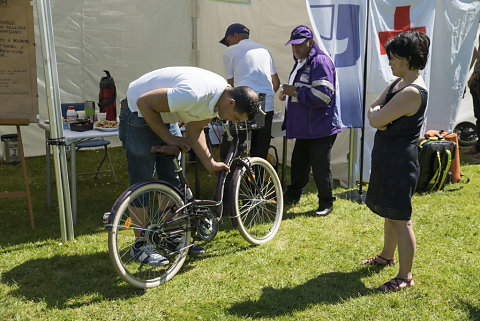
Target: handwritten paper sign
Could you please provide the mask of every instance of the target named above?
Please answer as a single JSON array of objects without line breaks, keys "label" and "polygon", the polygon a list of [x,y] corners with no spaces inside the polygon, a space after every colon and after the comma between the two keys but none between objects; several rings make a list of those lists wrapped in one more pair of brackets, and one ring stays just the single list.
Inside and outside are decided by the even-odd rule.
[{"label": "handwritten paper sign", "polygon": [[38,108],[37,85],[35,43],[34,31],[33,8],[29,0],[0,0],[0,120],[21,119],[27,119],[31,122],[38,122]]}]

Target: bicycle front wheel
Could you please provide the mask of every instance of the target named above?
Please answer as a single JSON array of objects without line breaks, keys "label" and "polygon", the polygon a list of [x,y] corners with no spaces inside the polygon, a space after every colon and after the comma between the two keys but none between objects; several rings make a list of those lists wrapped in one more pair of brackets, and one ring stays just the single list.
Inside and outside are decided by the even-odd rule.
[{"label": "bicycle front wheel", "polygon": [[272,165],[262,158],[256,157],[250,157],[246,162],[251,166],[247,167],[243,166],[236,169],[233,174],[231,193],[230,197],[232,209],[232,214],[236,219],[238,224],[238,228],[243,237],[250,243],[254,245],[259,245],[271,240],[277,233],[282,219],[283,211],[283,194],[280,180],[275,170]]},{"label": "bicycle front wheel", "polygon": [[[176,219],[172,217],[172,213],[184,204],[182,198],[177,190],[165,184],[156,182],[146,182],[129,187],[116,201],[110,214],[113,218],[108,238],[109,252],[115,270],[121,278],[131,285],[140,288],[155,287],[168,281],[179,271],[186,258],[190,242],[190,223],[188,219]],[[135,242],[143,242],[147,247],[148,251],[155,251],[169,261],[163,260],[160,264],[153,262],[146,263],[144,257],[139,255],[134,249]]]}]

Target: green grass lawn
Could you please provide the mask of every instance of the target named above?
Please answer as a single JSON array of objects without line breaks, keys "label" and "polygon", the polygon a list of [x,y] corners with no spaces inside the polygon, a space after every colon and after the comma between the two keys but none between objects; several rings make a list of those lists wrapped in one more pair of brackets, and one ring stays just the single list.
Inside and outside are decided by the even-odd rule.
[{"label": "green grass lawn", "polygon": [[[102,225],[102,214],[110,209],[117,196],[128,186],[125,155],[121,148],[110,148],[119,183],[114,185],[112,175],[104,174],[95,180],[92,176],[79,176],[78,181],[78,223],[75,227],[75,241],[61,244],[55,185],[52,208],[46,206],[45,157],[28,158],[27,163],[34,210],[36,229],[30,230],[28,210],[25,199],[0,199],[0,309],[0,320],[480,320],[480,165],[462,154],[462,172],[472,180],[457,192],[415,195],[413,220],[417,241],[417,253],[414,266],[415,287],[395,293],[381,294],[373,289],[396,275],[398,267],[373,268],[360,265],[359,261],[380,252],[383,242],[383,220],[369,211],[366,206],[342,199],[336,201],[333,213],[326,217],[314,217],[311,212],[316,209],[316,193],[311,181],[298,206],[287,208],[279,232],[273,241],[259,247],[250,246],[226,219],[216,238],[205,246],[208,252],[202,257],[188,259],[180,272],[166,285],[144,291],[130,287],[116,276],[108,255],[107,234]],[[0,165],[0,192],[24,189],[21,165]],[[101,151],[77,152],[79,172],[91,170],[101,156]],[[201,198],[212,198],[215,179],[201,168]],[[188,165],[189,180],[193,184],[193,165]],[[337,186],[335,192],[340,193],[346,190]]]}]

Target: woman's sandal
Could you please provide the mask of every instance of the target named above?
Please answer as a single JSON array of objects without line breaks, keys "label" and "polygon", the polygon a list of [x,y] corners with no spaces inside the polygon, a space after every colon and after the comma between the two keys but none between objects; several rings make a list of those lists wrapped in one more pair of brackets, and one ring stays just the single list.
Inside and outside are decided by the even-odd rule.
[{"label": "woman's sandal", "polygon": [[378,287],[378,290],[383,292],[386,293],[393,291],[397,291],[403,289],[407,287],[411,287],[415,284],[413,278],[408,279],[396,277]]},{"label": "woman's sandal", "polygon": [[[361,264],[378,265],[389,265],[387,266],[396,265],[395,258],[389,259],[387,259],[383,257],[379,254],[378,253],[375,257],[371,257],[371,258],[361,261]],[[377,261],[377,258],[379,258],[386,262],[385,263],[381,263]]]}]

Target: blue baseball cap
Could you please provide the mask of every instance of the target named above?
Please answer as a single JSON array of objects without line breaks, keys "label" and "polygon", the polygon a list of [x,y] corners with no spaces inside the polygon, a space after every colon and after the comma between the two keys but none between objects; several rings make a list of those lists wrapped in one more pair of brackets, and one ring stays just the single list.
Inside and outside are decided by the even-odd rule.
[{"label": "blue baseball cap", "polygon": [[235,24],[231,24],[227,29],[225,35],[219,42],[227,46],[226,39],[227,37],[236,33],[241,34],[245,34],[249,35],[249,29],[242,24],[238,23],[233,23]]},{"label": "blue baseball cap", "polygon": [[303,42],[308,39],[313,39],[313,34],[311,30],[311,29],[306,26],[302,25],[301,25],[299,26],[298,26],[292,30],[290,40],[284,45],[291,44],[299,44]]}]

